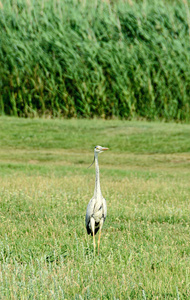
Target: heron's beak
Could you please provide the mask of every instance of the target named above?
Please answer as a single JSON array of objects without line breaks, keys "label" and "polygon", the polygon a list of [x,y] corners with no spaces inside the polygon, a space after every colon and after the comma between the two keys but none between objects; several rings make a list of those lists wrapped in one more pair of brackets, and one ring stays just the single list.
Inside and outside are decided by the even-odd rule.
[{"label": "heron's beak", "polygon": [[109,148],[103,147],[102,147],[101,151],[102,149],[102,151],[109,150]]}]

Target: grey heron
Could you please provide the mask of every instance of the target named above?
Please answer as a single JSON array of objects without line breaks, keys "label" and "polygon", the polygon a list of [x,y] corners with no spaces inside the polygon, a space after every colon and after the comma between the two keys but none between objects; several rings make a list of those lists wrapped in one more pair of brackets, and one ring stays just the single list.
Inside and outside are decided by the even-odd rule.
[{"label": "grey heron", "polygon": [[95,185],[94,194],[90,201],[89,201],[86,212],[86,217],[85,221],[86,225],[87,233],[92,235],[93,237],[94,252],[95,254],[95,246],[96,248],[95,239],[95,235],[98,231],[99,229],[98,248],[98,253],[99,255],[99,250],[101,233],[102,227],[107,215],[107,208],[106,201],[103,197],[101,192],[100,183],[99,167],[98,160],[98,154],[104,152],[102,151],[108,150],[108,148],[99,146],[94,147],[94,160],[92,164],[95,162],[95,172],[96,170]]}]

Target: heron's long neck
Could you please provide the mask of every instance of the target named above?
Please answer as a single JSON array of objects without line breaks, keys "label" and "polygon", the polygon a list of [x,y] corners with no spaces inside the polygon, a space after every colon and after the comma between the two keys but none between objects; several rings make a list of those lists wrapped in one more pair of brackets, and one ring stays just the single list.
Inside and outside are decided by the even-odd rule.
[{"label": "heron's long neck", "polygon": [[96,173],[95,186],[94,194],[96,197],[100,197],[101,195],[100,181],[99,168],[98,160],[98,156],[99,155],[95,154],[95,169]]}]

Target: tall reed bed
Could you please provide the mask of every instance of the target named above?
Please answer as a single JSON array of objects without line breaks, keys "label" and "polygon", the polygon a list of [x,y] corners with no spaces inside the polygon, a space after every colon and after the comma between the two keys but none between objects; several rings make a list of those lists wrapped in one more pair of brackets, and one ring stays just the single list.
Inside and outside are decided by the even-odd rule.
[{"label": "tall reed bed", "polygon": [[189,3],[185,1],[165,1],[161,0],[129,1],[103,1],[98,0],[84,1],[73,0],[67,1],[53,0],[0,0],[0,30],[1,34],[0,49],[0,110],[1,114],[24,116],[31,116],[49,114],[53,116],[76,117],[92,117],[97,116],[107,118],[114,116],[124,118],[142,117],[149,119],[163,118],[167,120],[177,120],[190,121],[190,26]]}]

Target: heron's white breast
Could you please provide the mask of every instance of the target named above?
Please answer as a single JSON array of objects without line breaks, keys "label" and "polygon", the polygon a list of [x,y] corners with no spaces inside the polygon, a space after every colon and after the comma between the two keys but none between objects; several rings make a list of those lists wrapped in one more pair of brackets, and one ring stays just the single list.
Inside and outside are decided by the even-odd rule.
[{"label": "heron's white breast", "polygon": [[103,216],[103,207],[99,208],[98,210],[94,211],[93,217],[94,217],[96,223],[99,223],[101,219]]}]

